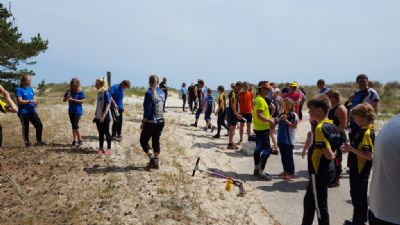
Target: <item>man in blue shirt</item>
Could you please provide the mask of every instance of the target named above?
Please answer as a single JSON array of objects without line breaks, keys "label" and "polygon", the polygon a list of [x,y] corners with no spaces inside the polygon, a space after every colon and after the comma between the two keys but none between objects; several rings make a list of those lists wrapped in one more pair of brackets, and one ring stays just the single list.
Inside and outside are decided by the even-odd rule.
[{"label": "man in blue shirt", "polygon": [[121,84],[116,84],[111,87],[110,89],[110,93],[112,97],[111,112],[115,112],[114,110],[118,111],[118,114],[114,113],[115,117],[115,119],[112,126],[112,138],[114,139],[121,140],[122,136],[121,137],[123,120],[124,106],[123,102],[124,96],[124,90],[131,87],[130,81],[129,80],[125,80],[120,83]]},{"label": "man in blue shirt", "polygon": [[317,86],[319,90],[319,94],[324,94],[330,90],[329,88],[325,87],[325,80],[321,79],[320,78],[317,82]]},{"label": "man in blue shirt", "polygon": [[43,125],[35,109],[38,105],[38,100],[31,86],[32,79],[32,75],[22,75],[20,86],[16,90],[16,95],[18,103],[19,109],[18,115],[20,118],[23,130],[23,134],[26,148],[31,146],[29,139],[29,123],[32,123],[36,130],[36,135],[37,143],[38,147],[46,144],[42,141],[42,135]]}]

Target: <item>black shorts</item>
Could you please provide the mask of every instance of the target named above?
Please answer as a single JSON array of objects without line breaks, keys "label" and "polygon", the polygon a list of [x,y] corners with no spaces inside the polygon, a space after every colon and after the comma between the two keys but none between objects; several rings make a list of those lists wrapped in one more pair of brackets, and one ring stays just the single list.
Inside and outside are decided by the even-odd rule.
[{"label": "black shorts", "polygon": [[227,121],[229,126],[236,126],[238,122],[238,120],[236,116],[234,114],[231,108],[229,107],[227,110]]},{"label": "black shorts", "polygon": [[240,113],[241,116],[245,119],[246,119],[246,121],[242,120],[238,120],[240,121],[238,122],[245,123],[243,122],[252,123],[252,118],[253,118],[251,113]]},{"label": "black shorts", "polygon": [[81,115],[79,114],[73,113],[69,113],[69,116],[72,127],[72,129],[76,130],[79,129],[79,123]]}]

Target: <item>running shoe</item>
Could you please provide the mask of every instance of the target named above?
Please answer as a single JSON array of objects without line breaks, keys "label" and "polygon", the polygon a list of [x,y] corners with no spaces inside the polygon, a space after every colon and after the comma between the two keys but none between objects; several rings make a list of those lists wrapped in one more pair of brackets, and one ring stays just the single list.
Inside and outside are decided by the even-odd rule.
[{"label": "running shoe", "polygon": [[98,152],[99,156],[100,155],[104,154],[104,150],[103,149],[99,149]]},{"label": "running shoe", "polygon": [[44,146],[47,144],[42,141],[38,141],[35,146]]},{"label": "running shoe", "polygon": [[229,145],[228,143],[227,149],[236,150],[239,148],[232,143],[230,143]]},{"label": "running shoe", "polygon": [[219,139],[221,137],[219,136],[221,135],[217,134],[212,137],[215,139]]},{"label": "running shoe", "polygon": [[107,149],[104,153],[106,155],[111,155],[111,149]]},{"label": "running shoe", "polygon": [[267,173],[261,173],[263,174],[259,174],[258,177],[259,179],[267,181],[271,181],[272,179],[271,175],[270,175]]}]

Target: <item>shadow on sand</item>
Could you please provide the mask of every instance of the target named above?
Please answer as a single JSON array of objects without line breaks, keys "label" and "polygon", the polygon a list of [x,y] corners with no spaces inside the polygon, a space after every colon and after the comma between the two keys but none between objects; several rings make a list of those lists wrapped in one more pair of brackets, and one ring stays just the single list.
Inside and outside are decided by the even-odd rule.
[{"label": "shadow on sand", "polygon": [[92,167],[83,169],[86,173],[91,174],[95,174],[114,173],[123,173],[131,171],[147,171],[146,168],[147,167],[128,166],[124,167],[116,166],[102,167],[98,166],[94,166]]}]

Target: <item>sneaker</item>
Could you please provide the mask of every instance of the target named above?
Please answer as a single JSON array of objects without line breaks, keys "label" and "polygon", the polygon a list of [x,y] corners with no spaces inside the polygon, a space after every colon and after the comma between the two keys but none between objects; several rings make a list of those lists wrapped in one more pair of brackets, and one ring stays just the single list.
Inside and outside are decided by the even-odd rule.
[{"label": "sneaker", "polygon": [[77,144],[76,141],[74,141],[70,144],[73,146],[75,146]]},{"label": "sneaker", "polygon": [[221,137],[219,136],[221,135],[217,134],[212,137],[215,139],[219,139]]},{"label": "sneaker", "polygon": [[291,174],[286,174],[283,178],[286,180],[292,180],[296,178],[295,175]]},{"label": "sneaker", "polygon": [[159,170],[159,159],[158,158],[154,158],[154,169]]},{"label": "sneaker", "polygon": [[42,141],[38,141],[35,146],[44,146],[47,144]]},{"label": "sneaker", "polygon": [[206,127],[203,128],[206,133],[208,129],[207,127]]},{"label": "sneaker", "polygon": [[257,177],[259,174],[259,170],[258,169],[254,169],[253,175]]},{"label": "sneaker", "polygon": [[146,170],[150,171],[148,170],[153,169],[155,168],[155,159],[153,158],[151,158],[149,163],[147,164],[146,169]]},{"label": "sneaker", "polygon": [[83,141],[81,140],[78,141],[78,146],[82,146],[83,145]]},{"label": "sneaker", "polygon": [[98,152],[99,156],[100,155],[104,154],[104,150],[103,149],[99,149]]},{"label": "sneaker", "polygon": [[239,148],[232,143],[230,143],[229,145],[228,143],[227,149],[236,150]]},{"label": "sneaker", "polygon": [[335,181],[331,183],[327,186],[330,188],[340,187],[338,186],[340,186],[340,182],[339,181]]},{"label": "sneaker", "polygon": [[195,124],[190,124],[190,126],[197,127],[197,123],[193,123]]},{"label": "sneaker", "polygon": [[111,149],[107,149],[104,153],[106,155],[111,155]]},{"label": "sneaker", "polygon": [[26,142],[25,145],[25,147],[31,147],[31,143],[30,142]]},{"label": "sneaker", "polygon": [[286,171],[284,171],[278,174],[278,176],[282,178],[286,176],[287,175]]},{"label": "sneaker", "polygon": [[345,220],[344,225],[352,225],[353,224],[352,221],[348,220]]},{"label": "sneaker", "polygon": [[273,180],[272,179],[272,178],[269,174],[265,173],[261,174],[258,174],[258,178],[262,180],[269,181]]},{"label": "sneaker", "polygon": [[226,134],[224,136],[228,137],[226,136],[229,136],[229,133]]}]

